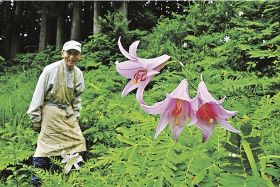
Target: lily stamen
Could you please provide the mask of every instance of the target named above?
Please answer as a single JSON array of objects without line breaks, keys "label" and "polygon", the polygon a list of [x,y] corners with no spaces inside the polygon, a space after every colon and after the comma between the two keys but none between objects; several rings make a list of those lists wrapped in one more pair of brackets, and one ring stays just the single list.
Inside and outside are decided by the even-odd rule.
[{"label": "lily stamen", "polygon": [[182,100],[178,99],[177,98],[175,108],[173,109],[171,113],[173,117],[174,116],[175,118],[175,125],[179,125],[179,116],[182,110]]},{"label": "lily stamen", "polygon": [[147,70],[138,70],[134,75],[134,79],[132,83],[132,84],[136,84],[140,81],[145,81],[146,80]]}]

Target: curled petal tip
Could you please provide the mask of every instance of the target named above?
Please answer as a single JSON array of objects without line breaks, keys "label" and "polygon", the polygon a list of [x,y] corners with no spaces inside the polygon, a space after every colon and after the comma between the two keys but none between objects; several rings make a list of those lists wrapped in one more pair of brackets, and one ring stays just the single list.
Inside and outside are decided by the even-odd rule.
[{"label": "curled petal tip", "polygon": [[186,84],[188,84],[187,80],[186,79],[182,79],[184,80],[180,81]]},{"label": "curled petal tip", "polygon": [[203,76],[201,72],[201,81],[203,81]]},{"label": "curled petal tip", "polygon": [[121,43],[120,39],[119,37],[118,44],[119,48],[122,54],[127,58],[131,60],[132,59],[134,58],[132,57],[131,54],[128,53],[123,47]]},{"label": "curled petal tip", "polygon": [[154,136],[154,140],[155,139],[158,137],[159,133],[157,131]]}]

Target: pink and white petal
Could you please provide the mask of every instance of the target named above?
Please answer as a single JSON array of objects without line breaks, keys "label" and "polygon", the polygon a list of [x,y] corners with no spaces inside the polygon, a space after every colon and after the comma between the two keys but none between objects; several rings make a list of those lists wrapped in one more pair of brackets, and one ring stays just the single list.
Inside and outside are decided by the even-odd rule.
[{"label": "pink and white petal", "polygon": [[81,168],[77,163],[74,163],[74,167],[78,170],[82,169]]},{"label": "pink and white petal", "polygon": [[160,102],[153,104],[155,105],[149,106],[142,104],[140,105],[143,110],[148,113],[154,115],[158,114],[163,113],[164,110],[166,110],[166,107],[169,102],[169,98],[166,98],[166,99]]},{"label": "pink and white petal", "polygon": [[206,142],[211,136],[213,132],[213,128],[208,130],[202,130],[201,128],[202,136],[202,143]]},{"label": "pink and white petal", "polygon": [[214,128],[215,126],[215,124],[208,124],[198,119],[196,123],[196,126],[202,130],[209,130]]},{"label": "pink and white petal", "polygon": [[131,60],[133,60],[134,59],[132,55],[127,52],[123,47],[120,40],[121,38],[120,36],[118,40],[118,45],[121,52],[124,56]]},{"label": "pink and white petal", "polygon": [[129,79],[133,78],[136,72],[140,70],[143,70],[143,68],[140,64],[130,61],[123,61],[125,62],[117,63],[116,64],[116,69],[118,73],[124,77],[128,78]]},{"label": "pink and white petal", "polygon": [[143,97],[145,87],[146,87],[153,77],[154,76],[149,76],[151,77],[146,77],[148,78],[144,81],[141,81],[138,86],[138,88],[136,94],[136,98],[140,105],[141,104],[145,104]]},{"label": "pink and white petal", "polygon": [[190,126],[196,123],[197,119],[195,115],[194,116],[194,111],[192,110],[191,103],[187,101],[185,101],[183,105],[183,108],[182,113],[186,115],[187,118],[191,118],[190,119],[189,125],[188,123],[187,126]]},{"label": "pink and white petal", "polygon": [[172,124],[171,128],[172,136],[175,141],[178,141],[179,136],[185,127],[185,122],[184,122],[180,123],[180,124],[176,126],[177,125]]},{"label": "pink and white petal", "polygon": [[78,157],[79,153],[74,152],[75,150],[72,152],[76,154],[71,154],[73,155],[72,158],[74,157]]},{"label": "pink and white petal", "polygon": [[203,100],[205,102],[214,102],[219,104],[219,103],[209,92],[204,81],[201,81],[198,86],[198,94],[200,94],[200,96]]},{"label": "pink and white petal", "polygon": [[197,117],[192,109],[191,109],[189,114],[190,116],[190,121],[188,125],[187,123],[187,126],[191,126],[192,125],[197,124],[198,120]]},{"label": "pink and white petal", "polygon": [[189,116],[190,112],[189,109],[190,111],[189,106],[189,102],[185,101],[182,101],[182,110],[180,114],[179,115],[179,119],[180,123],[184,121],[184,124],[186,120]]},{"label": "pink and white petal", "polygon": [[158,71],[162,68],[159,68],[162,64],[169,60],[170,56],[166,55],[162,55],[162,56],[150,59],[137,58],[138,62],[144,67],[149,70],[154,70]]},{"label": "pink and white petal", "polygon": [[187,92],[188,87],[188,83],[187,80],[183,79],[177,87],[177,88],[170,93],[170,97],[178,99],[187,100],[188,100],[189,102],[190,98]]},{"label": "pink and white petal", "polygon": [[129,53],[132,57],[136,59],[137,57],[137,56],[136,52],[140,41],[136,41],[132,43],[129,48]]},{"label": "pink and white petal", "polygon": [[66,164],[65,169],[65,173],[68,174],[72,168],[72,165],[67,166]]},{"label": "pink and white petal", "polygon": [[71,158],[64,158],[64,160],[63,158],[61,162],[63,163],[67,163],[70,159]]},{"label": "pink and white petal", "polygon": [[160,73],[160,72],[152,70],[149,70],[146,75],[146,77],[149,77]]},{"label": "pink and white petal", "polygon": [[225,119],[229,118],[236,115],[238,113],[235,111],[230,111],[225,109],[221,106],[217,104],[212,102],[213,103],[210,103],[216,114],[218,118]]},{"label": "pink and white petal", "polygon": [[83,161],[82,155],[81,157],[80,155],[77,159],[76,163],[78,163],[82,161]]},{"label": "pink and white petal", "polygon": [[218,123],[219,123],[221,127],[225,128],[225,129],[235,133],[239,133],[239,131],[232,127],[227,121],[223,119],[218,118],[216,119]]},{"label": "pink and white petal", "polygon": [[219,105],[220,103],[220,105],[225,101],[226,97],[225,95],[223,98],[217,101]]},{"label": "pink and white petal", "polygon": [[190,101],[191,105],[191,107],[193,111],[197,111],[200,105],[198,94],[195,98],[191,99],[191,103]]},{"label": "pink and white petal", "polygon": [[133,82],[132,84],[133,80],[130,80],[126,85],[121,94],[122,97],[126,96],[127,94],[138,87],[138,84],[133,84]]},{"label": "pink and white petal", "polygon": [[169,123],[168,112],[166,111],[162,113],[160,117],[160,121],[159,121],[157,129],[155,134],[154,137],[155,140],[160,133],[167,125]]}]

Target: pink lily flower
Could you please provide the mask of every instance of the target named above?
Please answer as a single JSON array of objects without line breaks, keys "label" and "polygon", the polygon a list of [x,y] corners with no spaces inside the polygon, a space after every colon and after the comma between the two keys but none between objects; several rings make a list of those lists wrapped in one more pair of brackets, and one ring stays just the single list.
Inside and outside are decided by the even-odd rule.
[{"label": "pink lily flower", "polygon": [[122,97],[126,96],[128,93],[137,88],[138,88],[136,94],[136,98],[139,103],[144,103],[143,98],[143,94],[144,90],[147,85],[156,74],[158,74],[165,64],[165,63],[170,57],[167,55],[163,55],[159,57],[151,59],[144,59],[137,57],[136,52],[138,46],[140,41],[136,41],[131,44],[129,48],[129,52],[126,51],[123,47],[121,43],[119,37],[118,44],[119,48],[122,54],[129,59],[129,60],[122,62],[116,62],[116,68],[119,74],[126,78],[130,80],[125,87],[122,92]]},{"label": "pink lily flower", "polygon": [[227,121],[227,119],[233,116],[238,112],[234,111],[229,111],[225,109],[221,106],[225,98],[222,99],[218,101],[212,97],[212,96],[209,92],[204,81],[203,81],[201,76],[201,82],[199,83],[196,97],[194,98],[194,102],[192,102],[192,106],[195,114],[194,118],[194,122],[199,129],[201,129],[202,135],[202,142],[204,142],[208,140],[212,134],[213,130],[214,129],[216,124],[219,123],[221,127],[225,128],[227,130],[237,133],[239,133],[239,131],[232,127]]},{"label": "pink lily flower", "polygon": [[[166,99],[151,106],[147,106],[143,104],[141,104],[142,109],[146,112],[153,115],[160,114],[160,119],[154,138],[156,138],[163,129],[169,124],[170,124],[173,137],[173,139],[177,141],[180,134],[184,128],[185,127],[185,123],[188,117],[192,119],[194,114],[193,113],[191,106],[191,101],[192,101],[188,94],[187,90],[188,88],[188,83],[184,78],[175,90],[169,94],[167,94]],[[191,121],[190,125],[194,123],[195,122]]]}]

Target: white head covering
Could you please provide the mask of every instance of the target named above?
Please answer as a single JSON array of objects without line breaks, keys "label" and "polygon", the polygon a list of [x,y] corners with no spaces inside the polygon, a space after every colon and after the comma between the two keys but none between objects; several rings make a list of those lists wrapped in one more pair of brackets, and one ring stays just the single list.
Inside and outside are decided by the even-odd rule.
[{"label": "white head covering", "polygon": [[63,45],[63,51],[67,51],[71,49],[74,49],[80,52],[81,52],[81,44],[79,42],[72,40],[71,40],[67,42]]}]

